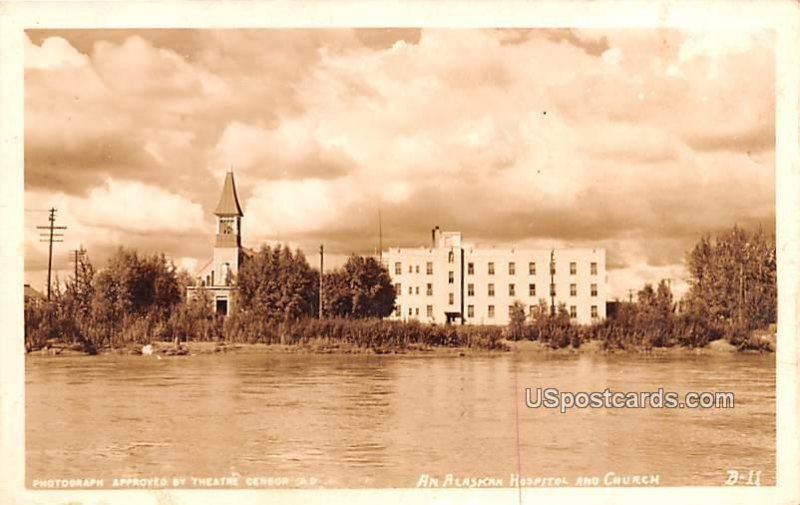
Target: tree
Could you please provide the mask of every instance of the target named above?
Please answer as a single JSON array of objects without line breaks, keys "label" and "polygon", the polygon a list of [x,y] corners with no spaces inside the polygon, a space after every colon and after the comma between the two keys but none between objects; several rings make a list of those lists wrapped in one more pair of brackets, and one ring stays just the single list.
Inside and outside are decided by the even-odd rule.
[{"label": "tree", "polygon": [[510,309],[508,331],[509,339],[515,341],[524,339],[526,336],[526,321],[525,306],[518,300],[513,303]]},{"label": "tree", "polygon": [[638,293],[636,306],[632,308],[634,312],[632,321],[634,326],[629,330],[638,344],[647,347],[662,347],[670,345],[673,339],[673,314],[674,308],[672,291],[665,280],[661,280],[655,291],[650,283],[646,284]]},{"label": "tree", "polygon": [[372,317],[381,318],[388,316],[394,311],[394,307],[396,295],[388,270],[374,258],[352,255],[341,269],[335,270],[324,275],[324,301],[323,310],[326,315],[337,317],[368,318]]},{"label": "tree", "polygon": [[714,237],[703,237],[687,256],[687,266],[690,276],[690,290],[687,296],[687,308],[716,323],[722,323],[729,326],[736,325],[751,329],[764,327],[776,321],[777,311],[776,247],[774,234],[768,234],[760,229],[754,232],[749,232],[737,226]]},{"label": "tree", "polygon": [[344,270],[349,280],[352,298],[352,316],[357,317],[375,317],[382,318],[388,316],[393,312],[396,295],[388,270],[374,258],[352,255],[344,265]]},{"label": "tree", "polygon": [[223,326],[221,317],[214,312],[212,297],[203,286],[194,291],[193,297],[186,303],[182,303],[173,311],[168,324],[168,333],[172,340],[176,339],[180,342],[192,339],[203,341],[211,341],[223,337]]},{"label": "tree", "polygon": [[92,314],[92,336],[96,345],[105,342],[112,342],[114,336],[122,335],[127,339],[135,341],[144,341],[161,332],[173,309],[183,298],[174,265],[163,255],[140,256],[135,250],[119,248],[109,261],[108,266],[96,275],[93,283]]},{"label": "tree", "polygon": [[279,245],[273,248],[265,245],[257,254],[242,265],[237,274],[235,311],[252,312],[269,321],[279,323],[288,323],[314,314],[317,302],[318,274],[310,268],[302,252],[298,250],[293,253],[289,248]]},{"label": "tree", "polygon": [[348,273],[343,269],[338,269],[331,272],[325,273],[323,277],[323,314],[327,317],[340,317],[342,318],[351,317],[353,309],[353,298]]},{"label": "tree", "polygon": [[530,338],[538,340],[543,343],[547,344],[554,348],[560,348],[565,347],[571,344],[575,347],[580,347],[580,334],[577,326],[573,324],[568,311],[564,303],[559,303],[556,309],[555,313],[551,313],[551,308],[545,299],[540,299],[538,303],[534,308],[531,315],[531,329]]}]

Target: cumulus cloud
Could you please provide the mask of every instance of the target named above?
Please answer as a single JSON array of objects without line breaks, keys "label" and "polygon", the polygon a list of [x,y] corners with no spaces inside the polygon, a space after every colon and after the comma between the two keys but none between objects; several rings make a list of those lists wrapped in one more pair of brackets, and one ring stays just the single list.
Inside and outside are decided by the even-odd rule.
[{"label": "cumulus cloud", "polygon": [[[203,262],[210,251],[212,214],[225,170],[234,169],[245,213],[245,243],[284,240],[311,251],[322,241],[334,255],[373,251],[377,243],[377,208],[381,208],[385,245],[425,244],[431,225],[463,230],[466,240],[495,244],[596,245],[608,248],[609,285],[616,296],[665,275],[681,284],[683,252],[701,235],[736,224],[774,226],[774,83],[773,38],[769,32],[684,32],[673,30],[493,30],[365,29],[359,30],[101,30],[30,31],[26,49],[26,193],[56,199],[80,225],[74,231],[99,251],[113,242],[166,251],[187,267]],[[26,267],[34,269],[40,251],[31,242]],[[120,204],[127,201],[155,202],[133,208]],[[179,234],[193,236],[194,240],[173,240]]]}]

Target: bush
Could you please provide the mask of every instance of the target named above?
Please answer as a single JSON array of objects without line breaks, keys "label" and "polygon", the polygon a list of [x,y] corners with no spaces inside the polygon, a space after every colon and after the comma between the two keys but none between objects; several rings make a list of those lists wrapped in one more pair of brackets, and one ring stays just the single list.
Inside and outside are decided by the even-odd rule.
[{"label": "bush", "polygon": [[480,349],[501,349],[502,329],[498,327],[484,326],[453,326],[431,325],[415,322],[387,321],[375,318],[369,319],[346,319],[342,318],[322,319],[305,318],[289,323],[277,323],[248,311],[242,311],[230,316],[225,323],[225,335],[227,340],[234,342],[301,345],[322,341],[334,344],[344,344],[356,347],[378,349],[384,348],[397,349],[405,349],[413,345],[420,345],[430,347],[464,347]]}]

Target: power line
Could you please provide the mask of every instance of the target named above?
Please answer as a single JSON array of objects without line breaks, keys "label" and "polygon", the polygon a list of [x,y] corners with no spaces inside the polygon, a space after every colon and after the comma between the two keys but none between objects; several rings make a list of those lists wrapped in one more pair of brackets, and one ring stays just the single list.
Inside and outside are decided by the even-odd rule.
[{"label": "power line", "polygon": [[63,242],[64,233],[55,233],[55,230],[66,230],[67,226],[55,226],[55,218],[56,210],[54,207],[49,210],[49,225],[45,226],[38,226],[35,228],[48,231],[45,233],[40,233],[40,242],[49,242],[48,270],[47,285],[47,299],[51,300],[51,286],[52,264],[53,242]]}]

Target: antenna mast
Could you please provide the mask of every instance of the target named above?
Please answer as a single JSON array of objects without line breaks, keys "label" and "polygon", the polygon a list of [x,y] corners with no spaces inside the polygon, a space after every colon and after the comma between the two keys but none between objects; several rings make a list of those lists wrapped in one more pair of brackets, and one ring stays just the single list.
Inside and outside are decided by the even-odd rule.
[{"label": "antenna mast", "polygon": [[379,202],[378,206],[378,210],[379,232],[379,249],[378,253],[379,257],[379,261],[382,261],[382,219],[380,202]]}]

